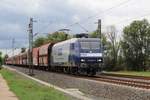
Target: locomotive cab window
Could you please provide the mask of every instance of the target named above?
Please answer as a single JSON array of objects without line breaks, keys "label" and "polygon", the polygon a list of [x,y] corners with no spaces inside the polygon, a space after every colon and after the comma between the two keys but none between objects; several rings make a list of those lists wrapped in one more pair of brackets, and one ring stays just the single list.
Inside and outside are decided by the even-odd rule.
[{"label": "locomotive cab window", "polygon": [[95,49],[93,50],[97,49],[100,49],[100,43],[98,42],[80,42],[81,48],[82,49]]}]

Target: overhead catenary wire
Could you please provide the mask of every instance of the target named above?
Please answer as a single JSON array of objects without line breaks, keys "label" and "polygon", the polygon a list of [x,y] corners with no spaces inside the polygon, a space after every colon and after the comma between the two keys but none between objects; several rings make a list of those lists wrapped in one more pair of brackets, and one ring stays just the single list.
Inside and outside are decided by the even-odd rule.
[{"label": "overhead catenary wire", "polygon": [[[117,8],[118,6],[121,6],[121,5],[128,3],[129,1],[131,1],[131,0],[126,0],[126,1],[120,3],[112,7],[107,9],[107,10],[105,10],[100,13],[103,13],[104,12],[105,13],[106,11],[110,11],[111,9]],[[87,17],[87,19],[90,19],[95,17],[100,14],[99,13],[95,14],[95,16],[94,15],[92,16]],[[120,22],[117,22],[117,24],[121,24],[122,22],[130,20],[130,19],[133,19],[133,18],[125,19],[125,20],[121,21]],[[75,22],[75,23],[73,23],[72,25],[70,24],[70,26],[73,26],[73,24],[80,25],[81,26],[81,24],[80,24],[82,21],[81,22]],[[135,16],[134,18],[136,18]],[[85,20],[86,22],[87,20]],[[117,5],[119,5],[117,6]],[[115,7],[116,6],[116,7]],[[84,21],[84,20],[83,21]],[[86,28],[85,29],[86,29]]]},{"label": "overhead catenary wire", "polygon": [[[97,11],[99,12],[93,15],[89,16],[85,19],[84,20],[75,22],[69,25],[67,25],[63,28],[67,28],[75,25],[79,25],[80,27],[81,28],[87,32],[88,30],[84,27],[81,25],[81,21],[82,22],[86,21],[86,23],[89,19],[97,17],[97,16],[109,11],[115,8],[117,8],[123,5],[128,3],[129,2],[133,0],[128,0],[124,1],[113,6],[107,9],[102,11]],[[49,23],[44,27],[47,27],[48,29],[49,25],[50,25],[54,22],[52,21],[50,21],[50,23]],[[44,28],[40,28],[39,32],[36,32],[40,34],[41,32],[40,33],[41,29],[42,29]],[[55,31],[54,32],[54,33],[58,31],[59,29],[60,31],[60,28]],[[62,28],[61,27],[61,29],[62,29]]]},{"label": "overhead catenary wire", "polygon": [[[128,3],[129,2],[133,0],[127,0],[125,1],[124,1],[120,3],[109,8],[103,11],[101,11],[91,16],[90,16],[83,20],[79,22],[79,21],[76,22],[66,26],[63,28],[67,28],[75,25],[82,22],[86,21],[86,23],[89,19],[97,17],[97,15],[100,15],[100,12],[102,14],[115,8],[117,8],[123,5]],[[58,28],[58,30],[59,30],[59,29]]]},{"label": "overhead catenary wire", "polygon": [[[135,19],[145,17],[147,16],[150,16],[150,10],[149,12],[138,16],[133,16],[135,17],[125,19],[114,23],[111,25],[115,25],[124,24],[122,23],[126,22],[133,20],[137,20]],[[101,27],[103,28],[103,29],[108,27],[109,25],[108,26],[106,25]],[[123,31],[121,29],[117,31]]]},{"label": "overhead catenary wire", "polygon": [[150,12],[148,13],[134,17],[125,19],[126,20],[121,20],[121,21],[114,23],[117,24],[122,24],[122,23],[130,20],[139,18],[143,17],[148,16],[150,15]]},{"label": "overhead catenary wire", "polygon": [[77,25],[81,28],[86,32],[90,32],[88,30],[79,23]]},{"label": "overhead catenary wire", "polygon": [[[144,14],[130,18],[125,19],[118,22],[114,23],[116,25],[124,23],[122,22],[130,21],[130,20],[142,17],[149,16],[150,14],[150,13],[146,13]],[[28,42],[26,41],[29,39],[15,39],[15,41],[16,43],[22,41]],[[8,41],[12,40],[8,38],[6,39],[0,39],[0,41]],[[103,26],[101,27],[104,29],[106,26],[105,27]],[[19,48],[19,47],[18,46],[18,48]],[[20,46],[20,48],[21,48],[21,47]]]}]

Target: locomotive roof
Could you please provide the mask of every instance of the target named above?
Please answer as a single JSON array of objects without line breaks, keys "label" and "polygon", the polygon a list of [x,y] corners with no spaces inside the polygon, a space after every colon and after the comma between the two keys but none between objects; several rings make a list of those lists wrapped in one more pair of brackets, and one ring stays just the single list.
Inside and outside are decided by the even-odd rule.
[{"label": "locomotive roof", "polygon": [[69,43],[77,41],[100,41],[100,39],[98,38],[73,38],[68,40],[67,40],[54,44],[56,45],[60,45],[65,43]]},{"label": "locomotive roof", "polygon": [[74,38],[70,39],[65,41],[100,41],[100,39],[98,38]]},{"label": "locomotive roof", "polygon": [[78,42],[85,41],[89,42],[92,41],[100,41],[100,39],[98,38],[71,38],[73,39],[66,40],[55,44],[54,47],[57,46],[59,46],[64,45],[70,43],[68,44],[76,42],[80,41]]}]

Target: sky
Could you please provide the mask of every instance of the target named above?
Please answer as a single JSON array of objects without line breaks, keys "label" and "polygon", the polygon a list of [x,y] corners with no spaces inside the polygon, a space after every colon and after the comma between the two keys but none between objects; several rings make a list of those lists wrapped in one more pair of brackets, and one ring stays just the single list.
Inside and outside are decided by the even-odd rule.
[{"label": "sky", "polygon": [[[12,40],[14,37],[15,41],[15,45],[14,43],[15,48],[27,47],[28,45],[28,26],[30,17],[33,17],[36,21],[34,24],[34,33],[45,33],[43,34],[55,32],[60,29],[67,28],[71,30],[69,34],[84,33],[85,31],[81,26],[85,28],[89,32],[96,30],[97,26],[96,22],[97,22],[98,18],[102,20],[102,32],[105,33],[107,29],[110,25],[114,25],[116,27],[118,34],[122,33],[123,26],[124,27],[128,25],[134,20],[140,20],[144,18],[150,20],[150,8],[149,3],[150,5],[150,0],[1,0],[0,5],[0,10],[1,14],[0,17],[0,49],[3,53],[10,52],[11,52],[12,44]],[[78,22],[80,24],[74,24],[74,23]],[[74,25],[72,27],[71,24],[73,24]]]}]

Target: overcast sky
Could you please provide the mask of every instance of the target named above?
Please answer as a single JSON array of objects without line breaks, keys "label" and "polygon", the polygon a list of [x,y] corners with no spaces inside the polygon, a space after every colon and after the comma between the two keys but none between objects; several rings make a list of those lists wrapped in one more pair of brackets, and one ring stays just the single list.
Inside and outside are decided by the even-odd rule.
[{"label": "overcast sky", "polygon": [[[0,3],[0,13],[1,11],[0,20],[0,47],[1,49],[10,48],[12,47],[12,38],[15,38],[15,47],[17,48],[27,46],[28,40],[27,41],[28,36],[27,29],[29,21],[29,18],[32,17],[37,21],[34,25],[34,33],[38,32],[42,33],[53,32],[57,30],[65,27],[73,23],[78,22],[83,26],[90,32],[95,30],[98,26],[94,23],[99,19],[102,19],[102,30],[105,31],[107,26],[111,25],[115,25],[118,31],[120,32],[124,26],[128,25],[131,21],[138,19],[146,18],[149,19],[150,15],[150,0],[1,0]],[[86,32],[78,25],[73,25],[73,26],[66,27],[71,30],[71,33],[79,33]],[[118,6],[118,5],[123,2],[125,3]],[[106,10],[110,8],[113,8],[110,10]],[[95,16],[93,17],[91,19],[91,16]]]}]

